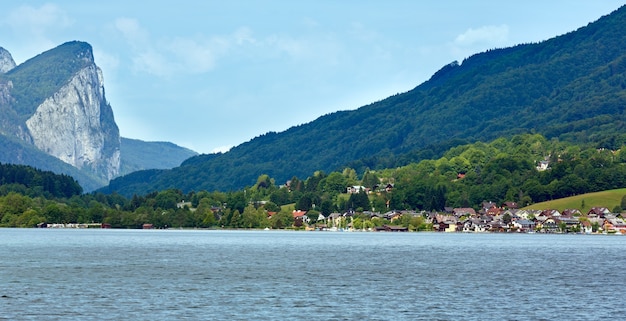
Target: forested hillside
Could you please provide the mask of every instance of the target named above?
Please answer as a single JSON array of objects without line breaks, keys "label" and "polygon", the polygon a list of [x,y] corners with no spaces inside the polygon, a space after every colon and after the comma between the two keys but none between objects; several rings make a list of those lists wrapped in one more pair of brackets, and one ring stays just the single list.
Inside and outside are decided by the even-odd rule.
[{"label": "forested hillside", "polygon": [[155,169],[167,169],[179,166],[185,160],[196,155],[196,152],[169,142],[148,142],[140,140],[121,137],[120,151],[121,153],[121,174],[127,174],[138,170]]},{"label": "forested hillside", "polygon": [[622,8],[576,31],[539,43],[523,44],[510,48],[494,49],[445,66],[429,80],[412,90],[351,111],[342,111],[323,116],[310,123],[294,127],[280,133],[266,133],[223,154],[201,155],[188,160],[173,170],[133,174],[113,180],[103,191],[129,195],[174,188],[187,192],[195,190],[233,190],[252,185],[260,174],[267,174],[281,183],[295,176],[304,176],[317,170],[330,171],[349,166],[361,173],[367,168],[376,169],[395,167],[430,158],[438,158],[450,147],[477,141],[487,141],[501,137],[509,138],[519,133],[539,133],[546,137],[579,143],[591,143],[595,146],[616,149],[626,142],[624,108],[626,100],[626,8]]},{"label": "forested hillside", "polygon": [[20,192],[32,196],[43,196],[49,198],[68,198],[82,194],[82,189],[75,179],[67,175],[59,175],[49,171],[42,171],[28,166],[22,165],[4,164],[0,163],[0,195],[4,195],[10,192]]},{"label": "forested hillside", "polygon": [[[130,197],[115,194],[92,193],[79,195],[72,189],[55,189],[70,194],[42,193],[42,186],[66,186],[67,179],[48,179],[30,175],[35,170],[4,171],[0,165],[0,179],[4,179],[0,189],[0,226],[33,226],[39,223],[107,223],[112,227],[141,228],[145,223],[157,228],[176,227],[219,228],[280,228],[301,227],[302,221],[295,221],[293,209],[305,211],[311,224],[315,224],[320,214],[327,218],[333,213],[349,213],[354,219],[354,228],[383,226],[391,221],[379,214],[399,210],[410,210],[420,215],[404,215],[392,224],[422,230],[432,230],[427,221],[428,214],[434,212],[443,213],[445,207],[482,209],[484,201],[499,206],[509,201],[523,207],[539,202],[592,192],[626,187],[626,149],[614,151],[576,145],[555,139],[549,140],[538,134],[515,135],[510,139],[500,138],[487,143],[480,142],[455,147],[447,150],[441,158],[425,160],[396,168],[365,172],[360,176],[352,167],[330,172],[316,171],[304,177],[293,177],[287,185],[277,184],[275,178],[261,174],[252,186],[237,191],[225,192],[204,190],[186,193],[174,188]],[[347,193],[347,187],[359,186],[360,192]],[[583,211],[594,202],[590,198],[588,203],[576,207]],[[146,180],[159,171],[144,171]],[[611,208],[616,213],[622,213],[626,208],[620,206]],[[324,218],[319,224],[328,223]]]}]

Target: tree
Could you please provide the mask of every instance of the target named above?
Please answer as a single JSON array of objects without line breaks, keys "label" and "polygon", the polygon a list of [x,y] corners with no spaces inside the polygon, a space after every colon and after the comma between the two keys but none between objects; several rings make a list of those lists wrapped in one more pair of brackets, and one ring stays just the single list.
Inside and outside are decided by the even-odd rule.
[{"label": "tree", "polygon": [[201,227],[213,227],[216,223],[216,219],[214,213],[210,204],[210,198],[202,198],[199,202],[198,207],[197,205],[196,211],[197,215],[202,218]]},{"label": "tree", "polygon": [[617,205],[613,208],[612,213],[620,213],[622,212],[622,208],[618,205]]},{"label": "tree", "polygon": [[311,176],[306,180],[305,187],[305,191],[309,192],[313,192],[318,191],[318,188],[320,188],[319,184],[326,176],[326,174],[322,171],[316,171],[313,176]]},{"label": "tree", "polygon": [[347,179],[341,174],[337,172],[332,172],[325,178],[324,183],[324,191],[333,194],[343,193],[346,189],[347,183]]},{"label": "tree", "polygon": [[364,187],[372,189],[380,183],[378,176],[373,172],[371,172],[367,170],[364,175],[362,180],[362,184]]},{"label": "tree", "polygon": [[267,201],[263,206],[264,209],[269,212],[276,212],[280,211],[280,206],[271,201]]},{"label": "tree", "polygon": [[322,200],[319,210],[323,215],[327,217],[329,215],[336,210],[336,208],[333,204],[333,202],[329,199],[325,199],[323,200]]},{"label": "tree", "polygon": [[357,193],[351,194],[349,199],[347,205],[350,208],[354,209],[361,208],[365,210],[370,210],[371,206],[370,205],[369,199],[365,191],[363,190],[362,190]]},{"label": "tree", "polygon": [[258,228],[260,225],[262,218],[262,217],[255,207],[252,205],[248,205],[244,210],[244,211],[241,216],[241,227],[248,228]]},{"label": "tree", "polygon": [[228,198],[227,201],[228,207],[239,212],[239,213],[243,212],[248,203],[244,191],[236,191],[238,192],[230,193]]},{"label": "tree", "polygon": [[295,208],[299,210],[307,211],[320,204],[321,202],[320,197],[314,193],[308,192],[307,191],[296,203]]},{"label": "tree", "polygon": [[281,211],[273,215],[270,220],[270,226],[275,229],[283,229],[287,227],[289,227],[293,225],[293,214],[287,210],[281,210]]},{"label": "tree", "polygon": [[357,181],[357,174],[355,170],[351,168],[345,168],[342,173],[342,174],[346,179],[346,183],[349,185],[355,185]]},{"label": "tree", "polygon": [[230,227],[238,228],[243,226],[241,215],[239,211],[235,209],[232,214],[229,224]]},{"label": "tree", "polygon": [[277,190],[271,193],[269,198],[271,202],[272,202],[279,206],[284,205],[290,203],[290,197],[288,189],[285,187]]},{"label": "tree", "polygon": [[511,223],[512,219],[511,215],[509,213],[505,213],[502,217],[502,221],[507,224]]},{"label": "tree", "polygon": [[181,191],[169,189],[171,190],[166,190],[158,193],[155,198],[155,204],[156,208],[158,208],[166,210],[171,209],[175,209],[177,203],[182,196]]}]

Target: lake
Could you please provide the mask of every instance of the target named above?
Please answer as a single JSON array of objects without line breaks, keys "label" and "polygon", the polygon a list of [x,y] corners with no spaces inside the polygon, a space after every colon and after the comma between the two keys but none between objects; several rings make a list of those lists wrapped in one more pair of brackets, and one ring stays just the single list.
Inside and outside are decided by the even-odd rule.
[{"label": "lake", "polygon": [[52,229],[0,229],[0,319],[13,320],[168,320],[550,320],[592,320],[624,318],[622,294],[626,286],[623,272],[626,265],[626,237],[613,235],[474,234],[418,233],[169,230]]}]

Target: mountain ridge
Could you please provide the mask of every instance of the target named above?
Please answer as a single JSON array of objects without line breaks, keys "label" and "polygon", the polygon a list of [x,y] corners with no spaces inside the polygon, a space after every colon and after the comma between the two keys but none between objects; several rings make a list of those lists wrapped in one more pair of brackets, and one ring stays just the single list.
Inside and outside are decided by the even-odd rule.
[{"label": "mountain ridge", "polygon": [[[361,170],[385,166],[392,167],[427,158],[436,157],[448,147],[460,143],[489,140],[528,132],[583,143],[595,143],[602,147],[613,148],[624,142],[624,123],[626,119],[622,106],[626,105],[626,29],[622,21],[626,21],[626,9],[622,7],[575,31],[540,42],[490,50],[444,66],[427,81],[408,91],[356,109],[324,115],[311,122],[290,128],[280,133],[269,132],[233,148],[227,153],[194,156],[175,169],[150,174],[147,182],[145,174],[137,173],[115,179],[103,191],[129,194],[176,188],[184,191],[201,190],[232,190],[252,185],[260,174],[267,174],[283,182],[294,176],[305,177],[318,170],[329,171],[349,165]],[[142,182],[135,181],[133,177],[142,177]]]}]

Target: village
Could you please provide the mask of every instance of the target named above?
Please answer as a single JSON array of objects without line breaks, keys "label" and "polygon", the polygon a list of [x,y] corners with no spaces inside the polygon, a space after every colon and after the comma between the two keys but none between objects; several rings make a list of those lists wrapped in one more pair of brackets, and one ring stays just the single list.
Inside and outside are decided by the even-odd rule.
[{"label": "village", "polygon": [[348,211],[344,213],[333,213],[326,217],[320,214],[314,224],[304,211],[293,210],[294,225],[298,226],[300,221],[308,230],[331,231],[370,231],[409,232],[411,228],[397,223],[404,216],[423,218],[425,224],[431,226],[433,232],[500,233],[565,233],[588,234],[607,234],[626,235],[626,223],[620,214],[612,213],[607,207],[594,207],[585,213],[577,209],[567,209],[563,211],[549,210],[518,209],[516,202],[507,202],[499,206],[492,202],[484,202],[481,209],[477,211],[472,208],[447,208],[442,212],[432,212],[404,210],[400,211],[393,210],[383,213],[364,211],[362,215],[367,215],[371,220],[380,219],[387,220],[389,224],[367,228],[362,223],[360,228],[356,228],[354,223],[355,211]]}]

